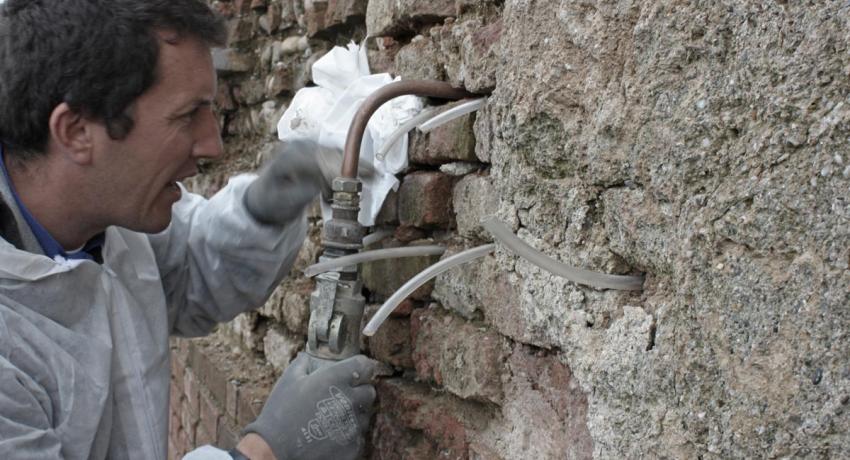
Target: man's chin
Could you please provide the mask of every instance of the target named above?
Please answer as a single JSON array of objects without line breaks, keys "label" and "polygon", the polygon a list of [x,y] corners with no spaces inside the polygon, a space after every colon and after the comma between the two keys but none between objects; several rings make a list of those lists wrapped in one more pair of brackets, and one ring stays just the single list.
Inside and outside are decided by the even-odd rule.
[{"label": "man's chin", "polygon": [[156,234],[165,231],[169,226],[172,220],[172,214],[170,208],[167,213],[164,212],[160,212],[155,215],[146,217],[143,221],[135,223],[134,225],[128,225],[123,227],[136,232],[148,234]]}]

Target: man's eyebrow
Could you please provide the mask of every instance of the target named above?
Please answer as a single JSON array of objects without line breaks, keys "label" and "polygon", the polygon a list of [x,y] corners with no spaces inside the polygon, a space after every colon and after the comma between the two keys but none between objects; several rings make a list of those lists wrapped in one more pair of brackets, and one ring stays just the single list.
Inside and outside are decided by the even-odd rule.
[{"label": "man's eyebrow", "polygon": [[175,111],[175,113],[180,114],[184,114],[189,113],[201,107],[209,106],[213,105],[213,100],[210,98],[197,98],[179,106]]}]

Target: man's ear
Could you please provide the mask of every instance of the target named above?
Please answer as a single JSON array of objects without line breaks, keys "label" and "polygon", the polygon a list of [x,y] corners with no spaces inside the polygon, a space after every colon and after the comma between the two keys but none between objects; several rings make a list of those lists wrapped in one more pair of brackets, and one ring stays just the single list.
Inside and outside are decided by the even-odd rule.
[{"label": "man's ear", "polygon": [[91,164],[94,143],[93,138],[92,121],[72,110],[68,104],[64,102],[54,108],[49,119],[49,126],[51,139],[55,146],[59,148],[65,157],[76,164],[82,165]]}]

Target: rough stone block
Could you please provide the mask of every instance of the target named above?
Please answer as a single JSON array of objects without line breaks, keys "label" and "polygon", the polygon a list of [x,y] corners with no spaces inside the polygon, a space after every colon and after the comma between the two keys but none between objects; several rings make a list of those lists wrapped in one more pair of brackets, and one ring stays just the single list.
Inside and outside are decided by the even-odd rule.
[{"label": "rough stone block", "polygon": [[492,240],[492,236],[480,226],[483,218],[495,216],[498,211],[499,201],[499,196],[494,188],[490,176],[471,174],[460,179],[455,186],[453,192],[453,202],[459,234],[464,237],[481,240]]},{"label": "rough stone block", "polygon": [[278,31],[282,24],[281,7],[278,3],[271,3],[263,15],[259,18],[258,22],[261,29],[267,34],[271,35]]},{"label": "rough stone block", "polygon": [[253,25],[249,18],[245,18],[240,16],[227,20],[228,40],[228,46],[232,46],[243,43],[249,40],[253,37]]},{"label": "rough stone block", "polygon": [[313,37],[323,37],[333,33],[338,28],[362,20],[366,13],[366,8],[367,0],[314,0],[311,2],[305,2],[305,20],[308,36]]},{"label": "rough stone block", "polygon": [[421,35],[418,35],[412,39],[410,43],[402,47],[397,53],[395,57],[395,68],[397,73],[404,79],[420,79],[445,80],[445,72],[443,66],[444,57],[439,55],[439,50],[432,40]]},{"label": "rough stone block", "polygon": [[232,112],[236,110],[237,106],[232,94],[232,88],[227,82],[221,81],[218,86],[215,101],[215,108],[221,112]]},{"label": "rough stone block", "polygon": [[215,69],[221,77],[232,74],[250,72],[253,68],[255,58],[244,52],[234,48],[215,48],[212,50],[213,64]]},{"label": "rough stone block", "polygon": [[448,228],[454,223],[452,204],[450,199],[454,182],[453,177],[437,172],[422,171],[409,174],[404,178],[399,190],[399,219],[401,224],[423,228]]},{"label": "rough stone block", "polygon": [[[372,293],[372,301],[382,301],[390,296],[407,281],[418,273],[439,260],[438,256],[430,256],[426,257],[415,257],[388,259],[362,264],[362,276],[365,287]],[[427,298],[433,287],[433,282],[428,282],[412,293],[410,298],[420,300]],[[402,246],[399,242],[392,240],[386,240],[375,247],[388,248]]]},{"label": "rough stone block", "polygon": [[423,25],[437,23],[455,14],[455,0],[437,0],[426,2],[411,0],[370,0],[366,12],[367,36],[374,37],[387,35],[396,37],[410,33]]},{"label": "rough stone block", "polygon": [[252,106],[258,104],[266,99],[265,92],[265,84],[263,80],[252,76],[251,78],[241,80],[238,85],[233,85],[233,94],[234,98],[240,105],[247,106]]},{"label": "rough stone block", "polygon": [[263,340],[265,357],[267,362],[271,364],[277,371],[281,372],[287,367],[299,350],[303,348],[305,341],[305,337],[301,335],[296,335],[276,326],[272,326],[265,335]]},{"label": "rough stone block", "polygon": [[501,377],[510,349],[506,339],[485,327],[473,324],[440,309],[432,307],[415,311],[411,317],[411,332],[414,344],[413,359],[419,376],[444,386],[447,390],[461,398],[492,402],[497,404],[501,403],[503,396]]},{"label": "rough stone block", "polygon": [[456,87],[463,87],[470,91],[481,93],[489,91],[495,87],[497,71],[501,54],[499,44],[501,39],[503,25],[500,19],[488,24],[477,18],[455,23],[446,23],[446,25],[433,28],[430,33],[439,47],[448,80]]},{"label": "rough stone block", "polygon": [[376,48],[369,47],[368,52],[368,60],[370,68],[373,74],[378,73],[386,73],[397,74],[395,67],[395,60],[398,52],[401,47],[400,43],[391,37],[379,37],[375,39]]},{"label": "rough stone block", "polygon": [[[274,63],[272,71],[266,78],[265,93],[266,97],[273,98],[279,97],[293,91],[293,70],[291,66],[279,62],[275,64]],[[277,120],[274,120],[276,125]]]},{"label": "rough stone block", "polygon": [[278,287],[260,311],[262,315],[275,319],[291,333],[298,335],[305,335],[307,331],[307,324],[309,320],[309,297],[315,285],[312,280],[302,277],[294,280],[288,278]]},{"label": "rough stone block", "polygon": [[604,213],[603,217],[606,233],[611,243],[611,249],[628,261],[652,272],[669,274],[673,272],[673,262],[677,254],[682,253],[673,245],[676,240],[674,236],[675,227],[673,222],[674,214],[672,205],[659,203],[649,197],[644,191],[639,189],[632,190],[619,188],[606,191],[602,196]]}]

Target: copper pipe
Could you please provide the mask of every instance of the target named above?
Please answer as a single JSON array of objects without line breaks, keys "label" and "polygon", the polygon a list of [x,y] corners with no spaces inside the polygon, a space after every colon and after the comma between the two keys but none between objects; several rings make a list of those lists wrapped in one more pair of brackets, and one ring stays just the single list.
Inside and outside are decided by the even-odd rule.
[{"label": "copper pipe", "polygon": [[407,80],[388,84],[371,94],[363,103],[355,115],[348,130],[345,146],[341,177],[348,178],[356,178],[357,174],[361,145],[364,133],[369,120],[375,111],[386,102],[396,97],[404,95],[412,95],[452,100],[457,100],[473,96],[473,94],[461,89],[453,88],[448,82],[428,80]]}]

